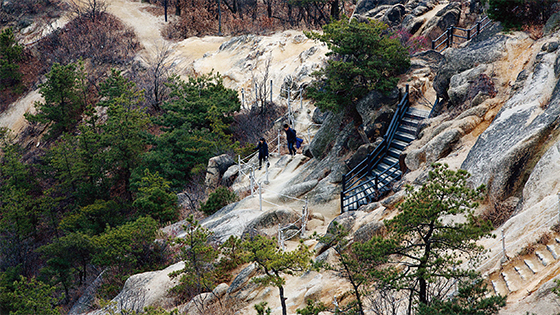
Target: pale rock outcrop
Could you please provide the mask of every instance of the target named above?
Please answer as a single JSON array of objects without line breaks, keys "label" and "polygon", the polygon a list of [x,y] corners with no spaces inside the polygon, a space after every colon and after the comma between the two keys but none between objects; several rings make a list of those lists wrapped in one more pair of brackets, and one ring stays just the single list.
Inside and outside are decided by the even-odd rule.
[{"label": "pale rock outcrop", "polygon": [[221,154],[223,155],[213,157],[209,159],[206,174],[205,183],[207,191],[211,191],[217,188],[220,183],[222,174],[223,174],[227,171],[229,167],[235,164],[234,160],[230,156],[226,154]]},{"label": "pale rock outcrop", "polygon": [[[179,262],[168,267],[162,270],[142,273],[134,275],[127,279],[123,288],[119,294],[111,301],[114,303],[111,307],[116,314],[122,310],[142,311],[147,306],[160,306],[164,308],[170,308],[174,306],[175,302],[175,298],[170,295],[169,290],[178,283],[178,279],[170,279],[169,274],[184,268],[184,262]],[[109,313],[109,309],[101,309],[91,313],[87,313],[91,315],[104,315]]]},{"label": "pale rock outcrop", "polygon": [[480,136],[461,166],[472,174],[471,180],[474,185],[487,184],[490,196],[498,200],[503,200],[522,186],[524,179],[530,174],[531,170],[526,168],[539,157],[539,145],[544,142],[551,133],[558,125],[558,117],[560,113],[560,86],[554,72],[554,64],[557,58],[557,53],[545,53],[541,52],[522,88],[517,91],[502,107],[492,123]]},{"label": "pale rock outcrop", "polygon": [[267,211],[251,221],[244,230],[243,235],[248,236],[254,234],[255,232],[266,235],[270,237],[278,235],[278,225],[283,225],[290,224],[297,221],[301,218],[301,214],[296,213],[295,211],[284,209],[276,209]]},{"label": "pale rock outcrop", "polygon": [[466,96],[471,82],[487,71],[488,66],[486,64],[482,64],[472,69],[469,69],[457,74],[453,75],[450,80],[448,93],[449,97],[449,101],[454,104],[458,104],[462,103]]},{"label": "pale rock outcrop", "polygon": [[302,196],[314,188],[318,184],[318,180],[311,180],[301,183],[297,184],[289,185],[281,190],[279,194],[279,200],[285,202],[293,198],[298,198]]},{"label": "pale rock outcrop", "polygon": [[555,175],[560,174],[560,141],[553,144],[540,159],[532,171],[523,189],[523,205],[528,208],[536,204],[546,197],[558,193],[560,190],[560,178]]},{"label": "pale rock outcrop", "polygon": [[[453,76],[457,74],[475,67],[482,64],[489,64],[500,59],[505,55],[504,50],[508,37],[504,35],[499,35],[480,42],[473,41],[467,46],[460,48],[449,48],[445,50],[443,54],[446,59],[446,63],[439,69],[437,74],[434,79],[433,86],[439,97],[445,100],[449,100],[448,90],[450,85],[450,81]],[[488,32],[493,31],[488,29]]]}]

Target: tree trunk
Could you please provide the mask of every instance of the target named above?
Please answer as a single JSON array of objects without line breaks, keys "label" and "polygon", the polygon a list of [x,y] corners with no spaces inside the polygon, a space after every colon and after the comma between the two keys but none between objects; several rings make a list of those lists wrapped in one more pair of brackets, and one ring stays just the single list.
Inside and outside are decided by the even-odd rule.
[{"label": "tree trunk", "polygon": [[281,303],[282,309],[282,315],[287,315],[287,309],[285,300],[286,300],[284,296],[284,290],[283,286],[278,286]]},{"label": "tree trunk", "polygon": [[339,14],[340,16],[339,7],[339,1],[337,0],[335,0],[331,2],[331,19],[338,20],[339,20]]},{"label": "tree trunk", "polygon": [[181,2],[180,0],[176,0],[175,14],[178,16],[182,15],[181,14]]}]

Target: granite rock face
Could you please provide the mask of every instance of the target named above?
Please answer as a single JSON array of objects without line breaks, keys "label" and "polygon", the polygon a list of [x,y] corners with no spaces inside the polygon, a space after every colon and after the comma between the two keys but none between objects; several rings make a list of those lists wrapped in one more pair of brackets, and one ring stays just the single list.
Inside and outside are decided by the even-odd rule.
[{"label": "granite rock face", "polygon": [[471,180],[474,185],[487,184],[490,196],[498,200],[503,200],[522,187],[526,179],[531,172],[530,166],[540,158],[539,147],[559,124],[560,106],[560,85],[553,69],[557,58],[557,52],[552,53],[541,53],[522,85],[508,101],[504,104],[491,124],[480,136],[461,166],[472,174]]}]

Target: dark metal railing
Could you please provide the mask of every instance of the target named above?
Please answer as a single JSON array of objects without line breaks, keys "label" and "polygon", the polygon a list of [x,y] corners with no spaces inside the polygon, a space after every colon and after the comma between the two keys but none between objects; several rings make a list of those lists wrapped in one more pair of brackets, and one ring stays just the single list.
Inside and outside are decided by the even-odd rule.
[{"label": "dark metal railing", "polygon": [[[480,34],[482,30],[486,28],[486,27],[493,22],[487,17],[484,17],[483,19],[477,22],[474,26],[469,29],[465,29],[454,26],[451,26],[442,34],[439,37],[432,41],[432,49],[440,52],[453,45],[455,38],[465,39],[463,42],[468,41]],[[445,45],[440,51],[440,47],[445,44]],[[457,31],[462,33],[457,35]]]},{"label": "dark metal railing", "polygon": [[[379,189],[391,183],[391,180],[384,184],[379,182],[398,172],[398,162],[395,163],[379,175],[375,174],[373,171],[385,156],[393,140],[402,119],[406,113],[410,104],[409,99],[409,86],[406,85],[405,94],[399,103],[381,143],[363,160],[351,170],[347,174],[343,175],[341,197],[341,212],[344,212],[345,206],[349,207],[353,204],[359,205],[361,200],[370,199],[370,195],[366,193],[364,187],[370,185],[377,195]],[[362,192],[364,196],[357,196]],[[388,175],[383,178],[382,175]],[[391,172],[388,171],[394,168]]]}]

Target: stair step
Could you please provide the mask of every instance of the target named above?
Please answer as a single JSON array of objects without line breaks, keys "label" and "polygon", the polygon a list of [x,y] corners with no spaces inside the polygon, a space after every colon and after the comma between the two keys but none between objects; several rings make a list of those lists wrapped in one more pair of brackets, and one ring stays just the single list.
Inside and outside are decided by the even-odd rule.
[{"label": "stair step", "polygon": [[539,271],[540,268],[536,268],[538,267],[530,260],[526,259],[524,259],[524,262],[525,264],[533,274],[534,274]]},{"label": "stair step", "polygon": [[398,149],[402,151],[403,150],[407,147],[409,143],[402,141],[398,139],[394,139],[391,144],[390,147],[392,147]]},{"label": "stair step", "polygon": [[400,124],[398,128],[397,127],[397,132],[401,132],[409,134],[415,136],[416,134],[417,128],[416,128],[412,126]]},{"label": "stair step", "polygon": [[560,239],[559,238],[555,238],[556,243],[560,244]]},{"label": "stair step", "polygon": [[405,125],[413,127],[417,127],[419,122],[419,120],[413,117],[409,117],[405,115],[402,119],[401,122],[402,125]]},{"label": "stair step", "polygon": [[554,259],[551,254],[547,251],[535,251],[535,254],[538,258],[542,264],[544,266],[548,266]]},{"label": "stair step", "polygon": [[398,158],[399,158],[402,153],[402,150],[400,150],[394,147],[390,147],[387,152],[389,153],[387,154],[393,157]]},{"label": "stair step", "polygon": [[400,159],[390,156],[385,156],[382,161],[382,163],[389,164],[387,165],[392,165],[396,163],[398,164],[399,160]]},{"label": "stair step", "polygon": [[399,132],[400,131],[396,132],[394,138],[401,141],[409,143],[415,140],[416,139],[415,135],[412,135],[407,133]]},{"label": "stair step", "polygon": [[513,287],[513,282],[510,276],[507,272],[503,271],[502,273],[501,271],[501,275],[509,292],[511,292],[515,291]]},{"label": "stair step", "polygon": [[507,295],[508,291],[508,290],[504,282],[503,281],[493,280],[491,282],[495,293],[498,295],[504,296]]},{"label": "stair step", "polygon": [[525,280],[529,278],[532,275],[528,274],[527,269],[528,267],[525,265],[521,266],[514,266],[514,269],[518,274],[521,279],[521,280]]},{"label": "stair step", "polygon": [[420,109],[412,107],[409,107],[407,111],[407,114],[410,114],[418,117],[422,117],[424,119],[428,117],[430,113],[430,111]]},{"label": "stair step", "polygon": [[553,244],[550,244],[546,245],[547,250],[548,250],[555,260],[557,260],[559,256],[558,253],[557,245]]}]

